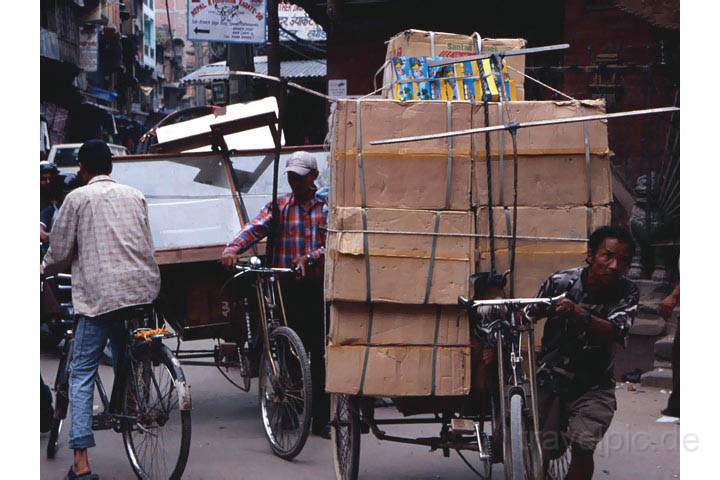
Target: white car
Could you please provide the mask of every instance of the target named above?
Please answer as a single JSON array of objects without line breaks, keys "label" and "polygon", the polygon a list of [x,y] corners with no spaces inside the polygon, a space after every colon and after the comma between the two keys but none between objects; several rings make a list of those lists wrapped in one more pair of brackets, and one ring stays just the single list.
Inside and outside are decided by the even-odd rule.
[{"label": "white car", "polygon": [[[82,143],[71,143],[67,144],[60,144],[52,146],[48,155],[47,161],[54,163],[58,168],[61,173],[77,173],[79,168],[78,153]],[[107,144],[113,156],[124,156],[129,154],[127,148],[121,145]]]}]

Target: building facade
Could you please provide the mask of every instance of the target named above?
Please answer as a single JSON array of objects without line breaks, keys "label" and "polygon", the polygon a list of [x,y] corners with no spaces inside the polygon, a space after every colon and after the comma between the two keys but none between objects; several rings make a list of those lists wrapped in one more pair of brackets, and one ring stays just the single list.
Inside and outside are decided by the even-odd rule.
[{"label": "building facade", "polygon": [[[144,131],[148,117],[159,105],[152,97],[162,79],[157,76],[153,57],[144,55],[143,45],[147,36],[154,42],[154,14],[148,11],[142,0],[42,0],[40,22],[41,48],[41,99],[41,132],[47,132],[46,141],[41,143],[41,156],[52,144],[81,142],[94,137],[127,146],[131,150]],[[143,22],[144,13],[149,13],[148,18],[153,22]]]}]

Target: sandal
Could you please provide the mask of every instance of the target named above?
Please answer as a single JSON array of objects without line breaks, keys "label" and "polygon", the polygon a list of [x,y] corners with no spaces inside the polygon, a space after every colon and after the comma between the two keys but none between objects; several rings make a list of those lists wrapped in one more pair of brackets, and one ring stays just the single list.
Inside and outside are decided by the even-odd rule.
[{"label": "sandal", "polygon": [[71,466],[67,475],[66,474],[65,480],[73,480],[77,479],[88,480],[99,480],[99,476],[91,472],[86,473],[81,475],[77,475],[73,470],[72,466]]}]

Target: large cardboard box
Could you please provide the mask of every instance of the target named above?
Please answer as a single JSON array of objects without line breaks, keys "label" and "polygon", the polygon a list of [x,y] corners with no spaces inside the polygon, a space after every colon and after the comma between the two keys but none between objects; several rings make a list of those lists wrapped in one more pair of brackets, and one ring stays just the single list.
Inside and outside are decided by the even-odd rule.
[{"label": "large cardboard box", "polygon": [[[544,241],[524,239],[518,239],[516,249],[515,272],[515,297],[532,297],[536,295],[542,282],[553,273],[560,270],[584,265],[587,249],[586,241]],[[587,211],[586,207],[558,208],[518,207],[518,237],[542,237],[587,239]],[[503,272],[509,269],[509,240],[504,238],[495,238],[496,271]],[[591,230],[601,226],[610,224],[610,206],[598,206],[593,208]],[[496,235],[511,235],[512,229],[508,230],[505,214],[502,208],[494,207],[494,230]],[[491,266],[490,244],[489,239],[483,238],[480,244],[479,260],[481,271],[489,271]],[[488,229],[488,208],[482,208],[478,216],[478,231],[487,235]],[[512,208],[509,208],[510,214],[512,221]]]},{"label": "large cardboard box", "polygon": [[329,344],[339,346],[358,345],[395,346],[399,345],[408,346],[469,346],[469,326],[466,312],[460,306],[376,304],[372,305],[372,332],[367,332],[370,325],[370,305],[358,302],[335,302],[330,309],[330,319]]},{"label": "large cardboard box", "polygon": [[[481,38],[476,34],[472,36],[451,33],[437,32],[410,29],[399,33],[388,41],[386,61],[395,56],[417,56],[455,58],[478,54],[478,40],[481,46],[480,53],[486,53],[524,48],[528,41],[518,38],[504,39]],[[509,76],[514,81],[518,91],[518,100],[524,100],[524,76],[520,73],[509,70]],[[525,72],[525,56],[518,56],[506,57],[506,64],[521,72]],[[392,80],[392,65],[385,68],[385,85],[389,84]]]},{"label": "large cardboard box", "polygon": [[[566,155],[518,156],[518,206],[539,206],[543,207],[584,205],[588,202],[587,167],[585,156],[577,155]],[[590,160],[591,182],[591,196],[593,204],[608,204],[612,202],[612,175],[609,155],[591,155]],[[496,159],[491,161],[493,192],[493,205],[499,205],[502,185],[503,205],[513,205],[514,160],[512,156],[506,156],[502,163]],[[488,205],[487,163],[483,161],[476,164],[475,172],[476,180],[476,194],[477,204]]]},{"label": "large cardboard box", "polygon": [[[368,100],[360,102],[360,115],[365,186],[368,207],[423,209],[469,210],[470,206],[471,176],[471,147],[474,141],[479,201],[483,202],[482,186],[485,181],[484,135],[469,136],[385,145],[369,145],[371,140],[411,136],[484,126],[483,106],[460,102],[423,102],[398,102],[387,100]],[[582,124],[571,124],[521,129],[517,133],[518,154],[523,158],[519,178],[521,205],[582,204],[586,203],[585,182],[584,138]],[[345,207],[362,205],[362,187],[359,157],[357,102],[342,100],[337,103],[333,128],[331,205]],[[588,124],[590,150],[593,154],[594,203],[609,203],[610,179],[606,123],[596,121]],[[569,102],[512,102],[508,104],[514,122],[569,117],[584,114],[580,106]],[[491,154],[495,159],[499,157],[500,135],[504,135],[504,181],[511,186],[505,189],[507,199],[512,192],[512,143],[509,133],[491,133]],[[604,112],[603,102],[584,102],[585,114]],[[490,104],[490,125],[498,124],[499,120],[497,104]],[[500,182],[498,159],[494,160],[495,181]],[[448,172],[451,179],[449,201],[446,205]]]},{"label": "large cardboard box", "polygon": [[[371,301],[382,302],[419,304],[424,303],[432,255],[433,235],[435,230],[436,212],[419,210],[367,209],[368,231],[390,233],[368,233],[368,246],[370,269]],[[329,301],[365,301],[367,297],[367,281],[363,239],[362,208],[334,208],[330,214],[326,256],[325,295]],[[468,282],[473,256],[473,243],[471,237],[462,235],[471,234],[474,228],[472,215],[468,212],[439,212],[439,224],[431,286],[426,303],[452,305],[457,304],[457,296],[468,294]],[[462,236],[443,236],[443,234],[459,234]]]},{"label": "large cardboard box", "polygon": [[327,361],[326,390],[331,393],[360,394],[375,396],[425,396],[433,394],[440,396],[452,396],[467,395],[470,390],[471,367],[469,347],[409,347],[403,346],[383,347],[345,346],[329,345],[326,354]]}]

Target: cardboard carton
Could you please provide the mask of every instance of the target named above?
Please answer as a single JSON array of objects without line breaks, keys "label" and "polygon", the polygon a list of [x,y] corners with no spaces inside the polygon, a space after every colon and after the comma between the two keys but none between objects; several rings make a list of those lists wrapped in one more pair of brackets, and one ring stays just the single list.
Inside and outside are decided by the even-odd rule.
[{"label": "cardboard carton", "polygon": [[[361,135],[367,207],[422,209],[468,210],[470,206],[471,173],[471,146],[474,141],[479,202],[484,198],[485,169],[484,134],[426,141],[385,145],[369,145],[371,140],[411,136],[484,126],[483,105],[472,106],[466,102],[436,102],[397,102],[386,100],[361,101]],[[585,182],[584,138],[582,124],[575,123],[552,126],[520,129],[517,134],[518,154],[523,158],[519,178],[521,205],[574,205],[586,203]],[[357,105],[356,101],[339,101],[335,115],[331,164],[333,183],[331,204],[345,207],[362,205],[362,185],[360,172]],[[593,154],[593,203],[610,203],[610,177],[606,124],[591,121],[588,125],[590,150]],[[515,122],[583,115],[582,107],[568,102],[512,102],[507,105]],[[510,198],[512,185],[512,141],[509,133],[491,133],[491,156],[497,160],[500,150],[499,135],[504,135],[505,170],[506,198]],[[603,102],[586,102],[583,106],[585,114],[604,112]],[[496,124],[499,120],[497,104],[490,104],[490,125]],[[495,181],[500,182],[499,163],[494,160]],[[445,202],[449,172],[450,180],[449,202]]]},{"label": "cardboard carton", "polygon": [[[452,396],[467,395],[470,390],[470,347],[464,347],[388,347],[341,346],[330,345],[327,349],[326,391],[331,393],[358,394],[382,396],[426,396],[431,394]],[[364,378],[363,373],[367,354],[367,362]]]},{"label": "cardboard carton", "polygon": [[[388,41],[386,60],[396,56],[457,58],[476,54],[524,48],[528,42],[524,39],[499,39],[481,38],[476,34],[471,36],[451,33],[437,32],[410,29],[399,33]],[[506,57],[506,64],[521,72],[525,72],[525,56]],[[524,89],[519,88],[525,83],[523,75],[510,70],[509,74],[518,89],[518,100],[524,100]],[[392,65],[385,68],[385,85],[389,84],[392,80]],[[478,49],[478,39],[481,46],[480,53]]]},{"label": "cardboard carton", "polygon": [[464,310],[457,306],[376,304],[372,308],[372,330],[368,336],[368,330],[370,318],[370,305],[358,302],[335,302],[330,309],[330,319],[329,344],[341,346],[358,345],[368,345],[368,337],[371,345],[378,346],[431,346],[435,345],[446,346],[469,346],[469,329],[467,316]]},{"label": "cardboard carton", "polygon": [[[587,168],[585,156],[577,155],[518,156],[518,206],[577,206],[586,204],[588,199],[587,186]],[[593,204],[608,204],[612,202],[612,175],[610,161],[608,155],[591,155],[591,192]],[[511,207],[513,202],[514,160],[512,156],[506,156],[503,162],[501,176],[501,161],[491,160],[493,191],[493,205],[500,205],[501,184],[503,188],[503,204]],[[488,205],[487,180],[487,168],[485,160],[477,163],[475,168],[476,184],[476,202],[480,205]]]},{"label": "cardboard carton", "polygon": [[[587,246],[586,241],[540,241],[519,239],[516,246],[515,275],[515,297],[534,297],[543,281],[553,273],[559,270],[585,265]],[[579,238],[583,239],[587,238],[587,211],[586,207],[558,208],[518,207],[518,236]],[[496,263],[496,271],[503,272],[509,269],[509,240],[497,237],[495,241]],[[610,207],[606,206],[593,207],[591,230],[610,223]],[[481,271],[489,271],[491,266],[490,244],[489,239],[483,238],[480,243],[479,259]],[[496,235],[509,235],[503,209],[495,207],[494,212],[494,229]],[[488,208],[482,208],[478,216],[478,232],[488,234]],[[512,208],[510,212],[512,222]]]},{"label": "cardboard carton", "polygon": [[[370,259],[371,301],[382,302],[419,304],[424,303],[432,255],[433,235],[414,235],[410,232],[433,234],[435,227],[436,213],[431,211],[384,209],[367,209],[368,231],[397,233],[368,233],[368,250]],[[362,208],[335,208],[330,214],[326,258],[325,293],[327,300],[363,301],[367,300],[367,281],[363,239],[363,234],[358,232],[363,230]],[[452,305],[457,304],[457,296],[468,294],[468,283],[473,255],[473,245],[471,237],[459,236],[450,237],[441,235],[446,233],[471,234],[474,227],[471,213],[442,211],[439,215],[439,224],[431,286],[426,303]]]}]

